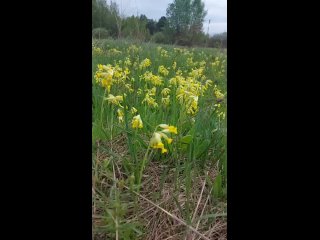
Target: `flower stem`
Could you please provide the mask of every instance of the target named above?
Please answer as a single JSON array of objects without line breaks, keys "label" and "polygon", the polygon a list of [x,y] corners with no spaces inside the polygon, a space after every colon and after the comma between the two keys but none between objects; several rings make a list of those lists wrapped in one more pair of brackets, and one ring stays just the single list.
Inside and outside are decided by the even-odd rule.
[{"label": "flower stem", "polygon": [[101,109],[100,112],[101,113],[100,118],[101,127],[103,127],[103,121],[102,121],[104,109],[104,101],[106,100],[104,100],[107,90],[106,88],[102,99]]},{"label": "flower stem", "polygon": [[[142,178],[142,174],[148,159],[148,155],[150,148],[150,144],[149,144],[146,152],[141,165],[140,171],[138,177],[138,191],[139,193],[140,189],[141,186],[140,186]],[[159,126],[160,125],[157,125],[154,131],[155,133],[156,131]]]}]

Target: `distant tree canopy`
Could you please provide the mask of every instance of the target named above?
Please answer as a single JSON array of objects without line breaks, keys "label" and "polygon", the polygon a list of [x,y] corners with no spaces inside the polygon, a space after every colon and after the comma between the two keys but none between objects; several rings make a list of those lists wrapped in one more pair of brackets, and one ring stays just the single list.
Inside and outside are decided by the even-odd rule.
[{"label": "distant tree canopy", "polygon": [[198,37],[203,34],[202,30],[203,24],[204,19],[207,13],[204,9],[204,3],[199,0],[174,0],[174,2],[170,4],[167,9],[167,17],[169,30],[170,28],[174,34],[173,38],[178,42],[182,40],[188,42],[186,43],[192,44],[196,37]]},{"label": "distant tree canopy", "polygon": [[145,41],[153,41],[159,43],[165,43],[170,44],[174,43],[180,45],[193,45],[213,47],[226,47],[226,33],[224,37],[216,36],[210,37],[204,33],[202,29],[205,16],[207,14],[204,3],[200,0],[174,0],[173,3],[169,4],[167,9],[166,16],[162,16],[158,21],[153,19],[148,19],[146,15],[125,17],[119,10],[118,5],[113,0],[108,5],[105,0],[92,0],[92,22],[93,38],[104,38],[108,37],[117,38],[127,38]]}]

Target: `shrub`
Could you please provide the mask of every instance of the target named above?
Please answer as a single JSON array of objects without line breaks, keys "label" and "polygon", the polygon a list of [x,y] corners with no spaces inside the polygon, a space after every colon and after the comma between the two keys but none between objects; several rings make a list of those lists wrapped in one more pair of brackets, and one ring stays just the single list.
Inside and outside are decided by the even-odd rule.
[{"label": "shrub", "polygon": [[167,41],[166,37],[162,32],[158,32],[156,33],[151,37],[151,41],[157,43],[166,43]]},{"label": "shrub", "polygon": [[92,37],[97,39],[98,38],[104,39],[108,38],[109,35],[107,30],[104,28],[96,28],[94,29],[93,29],[92,33]]}]

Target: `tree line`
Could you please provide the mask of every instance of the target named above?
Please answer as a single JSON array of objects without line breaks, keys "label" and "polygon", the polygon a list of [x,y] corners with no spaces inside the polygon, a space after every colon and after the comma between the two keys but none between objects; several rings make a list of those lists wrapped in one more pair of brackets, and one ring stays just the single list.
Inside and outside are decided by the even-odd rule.
[{"label": "tree line", "polygon": [[159,20],[148,19],[143,13],[139,16],[134,16],[134,15],[127,17],[119,10],[119,6],[114,1],[107,4],[105,0],[92,0],[92,37],[101,39],[106,38],[124,38],[142,41],[149,41],[157,43],[182,45],[183,46],[195,46],[218,47],[227,48],[227,33],[218,34],[211,37],[202,30],[204,19],[207,13],[204,4],[201,0],[174,0],[174,2],[168,5],[166,12],[166,16],[162,16]]}]

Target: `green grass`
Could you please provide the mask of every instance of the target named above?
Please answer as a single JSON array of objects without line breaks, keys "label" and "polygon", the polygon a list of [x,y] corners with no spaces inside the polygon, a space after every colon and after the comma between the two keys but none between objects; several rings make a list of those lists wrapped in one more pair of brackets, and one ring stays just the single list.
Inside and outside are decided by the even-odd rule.
[{"label": "green grass", "polygon": [[[227,60],[226,51],[206,48],[185,49],[179,52],[175,46],[147,43],[136,46],[136,50],[127,51],[134,44],[124,41],[103,40],[94,42],[92,66],[92,107],[93,111],[92,140],[93,162],[92,166],[93,182],[93,231],[95,239],[152,239],[156,236],[160,239],[185,239],[192,236],[197,240],[202,234],[211,239],[226,237],[226,205],[227,173],[226,138],[227,96],[226,92],[227,82],[226,70]],[[124,62],[128,57],[133,65],[127,65],[130,73],[121,80],[117,80],[117,76],[113,75],[110,92],[94,79],[98,64],[116,66],[121,68],[118,72],[123,73],[126,66]],[[148,146],[153,134],[159,124],[167,124],[177,127],[179,134],[166,134],[174,140],[170,145],[161,139],[168,152],[163,155],[160,150]],[[147,70],[162,78],[163,84],[157,87],[151,81],[140,79]],[[146,91],[156,87],[156,93],[153,97],[159,107],[154,108],[144,101]],[[102,100],[109,95],[123,96],[121,106]],[[161,90],[165,87],[170,89],[170,98],[169,105],[162,104]],[[197,94],[197,111],[193,114],[188,112],[190,105],[187,101]],[[132,118],[139,113],[143,123],[143,128],[133,129]],[[185,81],[175,85],[170,83],[170,79],[174,78],[179,68]],[[187,78],[193,69],[199,69],[201,64],[203,71],[200,76]],[[165,76],[157,72],[160,64],[169,69],[169,74]],[[151,65],[143,69],[139,68],[140,63],[147,58],[151,60]],[[204,86],[208,79],[212,81],[205,91],[196,90],[198,86]],[[122,109],[124,113],[123,121],[118,121],[117,109]],[[186,97],[184,101],[178,100],[179,88]],[[130,110],[133,106],[139,111],[133,115]],[[172,66],[174,60],[177,64],[176,70]],[[225,94],[222,99],[216,91]],[[122,53],[114,53],[112,49],[117,49]],[[138,89],[142,89],[143,93],[138,95]],[[195,88],[190,90],[188,86]]]}]

